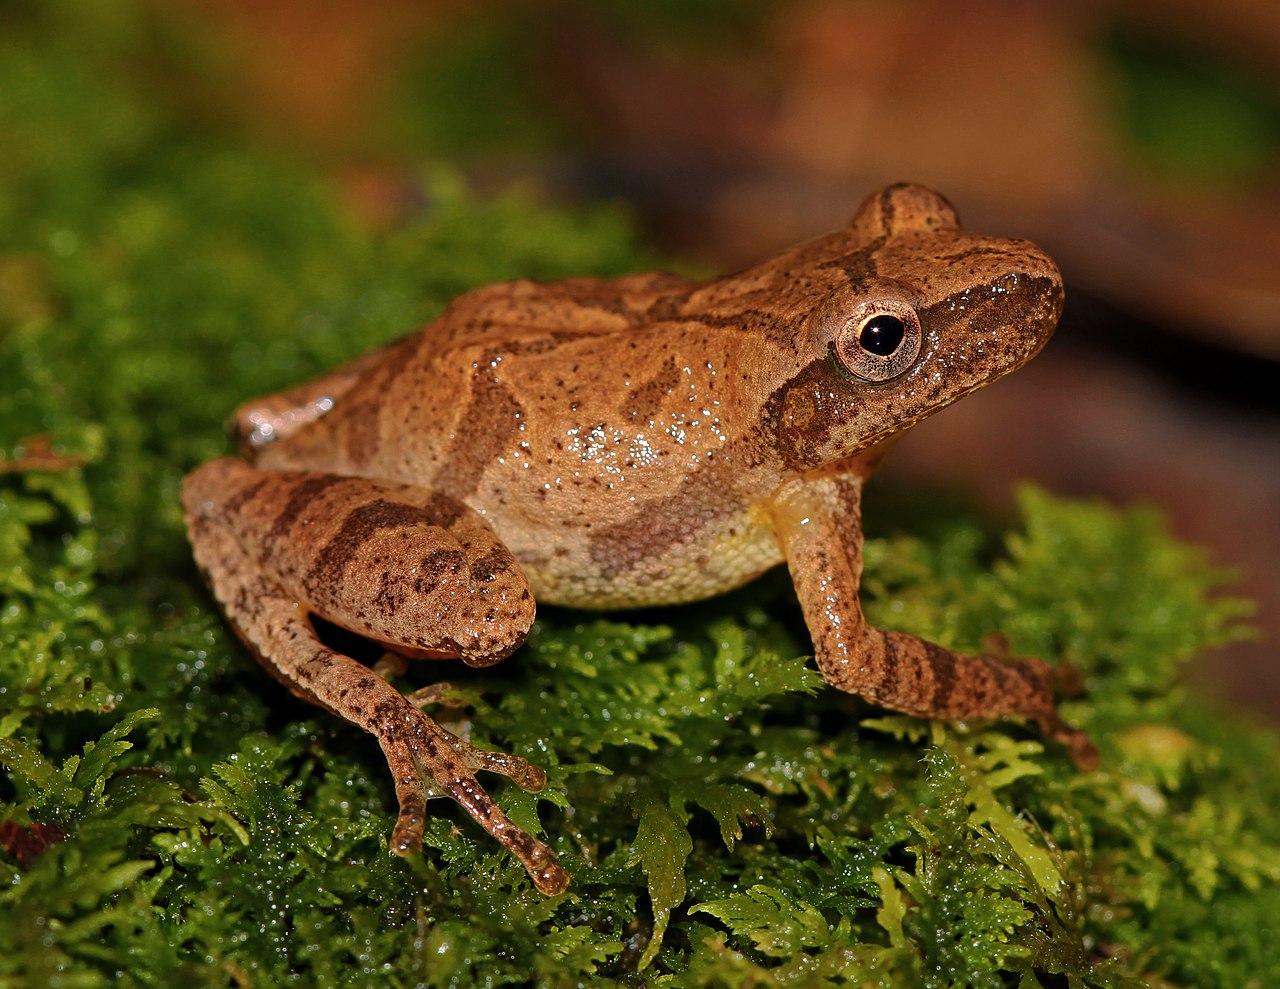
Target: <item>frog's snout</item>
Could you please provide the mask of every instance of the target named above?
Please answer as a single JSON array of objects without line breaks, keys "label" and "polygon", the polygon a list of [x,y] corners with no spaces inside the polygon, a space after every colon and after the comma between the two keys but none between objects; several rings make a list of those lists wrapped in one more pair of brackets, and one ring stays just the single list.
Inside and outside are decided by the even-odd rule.
[{"label": "frog's snout", "polygon": [[[981,364],[986,354],[986,377],[995,377],[1019,367],[1038,353],[1052,336],[1063,310],[1064,292],[1062,277],[1056,265],[1048,255],[1029,242],[995,240],[969,254],[971,277],[976,288],[951,298],[952,306],[938,307],[943,327],[955,317],[956,329],[965,328],[954,345],[963,350],[974,350],[970,357]],[[983,377],[982,369],[974,367],[974,377]]]},{"label": "frog's snout", "polygon": [[1036,344],[1032,352],[1036,352],[1052,335],[1063,310],[1064,294],[1062,283],[1055,266],[1048,272],[1013,272],[992,287],[994,308],[1004,317],[1000,320]]}]

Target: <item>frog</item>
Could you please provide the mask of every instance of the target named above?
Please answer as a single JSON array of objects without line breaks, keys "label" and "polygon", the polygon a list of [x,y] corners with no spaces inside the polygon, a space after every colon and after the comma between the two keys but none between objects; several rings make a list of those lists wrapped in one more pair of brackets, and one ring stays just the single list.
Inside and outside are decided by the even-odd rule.
[{"label": "frog", "polygon": [[[300,386],[245,403],[232,417],[239,455],[214,459],[185,476],[182,499],[195,561],[233,628],[266,669],[291,692],[373,734],[393,776],[398,809],[389,849],[403,856],[421,848],[428,799],[449,797],[518,859],[541,894],[562,894],[570,879],[550,846],[509,819],[476,776],[495,773],[534,793],[546,786],[546,773],[521,755],[479,748],[427,713],[451,695],[447,682],[404,694],[389,681],[413,659],[453,659],[484,668],[516,652],[531,630],[538,602],[584,609],[623,609],[680,604],[727,592],[785,564],[825,683],[895,712],[953,722],[1017,717],[1032,722],[1083,768],[1098,762],[1088,735],[1064,721],[1054,700],[1071,679],[1044,659],[957,652],[906,632],[876,628],[863,617],[861,496],[864,483],[903,434],[921,420],[1023,365],[1049,341],[1062,311],[1064,290],[1055,262],[1029,241],[971,233],[942,194],[903,182],[870,195],[845,227],[733,274],[694,280],[667,272],[500,283],[464,293],[423,329]],[[349,630],[386,653],[379,663],[360,660],[322,634],[323,623]]]}]

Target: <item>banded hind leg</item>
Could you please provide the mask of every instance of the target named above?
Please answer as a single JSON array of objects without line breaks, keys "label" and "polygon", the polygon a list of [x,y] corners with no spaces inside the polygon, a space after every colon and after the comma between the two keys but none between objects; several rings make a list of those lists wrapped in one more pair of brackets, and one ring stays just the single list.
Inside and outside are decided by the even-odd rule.
[{"label": "banded hind leg", "polygon": [[894,710],[920,717],[956,720],[1022,716],[1034,721],[1045,735],[1063,744],[1079,767],[1090,768],[1097,764],[1098,753],[1085,733],[1068,725],[1057,712],[1052,689],[1071,680],[1044,660],[962,655],[912,635],[875,628],[864,619],[858,598],[862,566],[860,510],[861,477],[833,474],[799,479],[782,488],[772,506],[775,524],[814,645],[818,666],[829,684]]},{"label": "banded hind leg", "polygon": [[534,618],[534,602],[517,563],[479,515],[455,500],[412,486],[303,471],[259,471],[232,457],[205,464],[186,478],[183,500],[196,559],[234,628],[268,670],[292,691],[375,735],[394,776],[399,812],[390,847],[399,855],[421,846],[427,798],[448,795],[521,861],[541,893],[556,894],[567,888],[568,878],[549,847],[511,822],[475,778],[478,770],[498,772],[531,792],[543,788],[546,774],[517,755],[479,750],[443,728],[419,706],[438,698],[435,690],[406,697],[370,668],[324,645],[311,622],[314,614],[411,657],[459,657],[470,665],[485,666],[505,657],[522,643]]}]

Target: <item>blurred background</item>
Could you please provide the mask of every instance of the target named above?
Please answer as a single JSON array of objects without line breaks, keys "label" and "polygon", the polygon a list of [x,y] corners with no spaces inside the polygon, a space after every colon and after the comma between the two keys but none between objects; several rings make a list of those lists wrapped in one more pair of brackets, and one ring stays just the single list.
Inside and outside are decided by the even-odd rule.
[{"label": "blurred background", "polygon": [[[918,180],[946,193],[971,228],[1034,239],[1057,259],[1068,282],[1068,309],[1055,342],[1028,368],[919,426],[882,472],[885,491],[957,492],[997,514],[1008,508],[1015,483],[1028,478],[1060,493],[1163,505],[1175,534],[1206,546],[1213,560],[1240,572],[1239,590],[1257,601],[1261,640],[1234,644],[1199,663],[1198,683],[1265,718],[1280,719],[1280,567],[1280,5],[1269,0],[1165,0],[947,3],[942,0],[608,0],[546,3],[524,0],[138,0],[120,36],[84,37],[74,20],[104,3],[60,4],[54,16],[36,0],[0,0],[0,29],[12,44],[29,23],[61,15],[77,60],[140,91],[187,124],[256,144],[332,184],[354,224],[386,230],[433,206],[423,170],[447,163],[483,194],[522,185],[550,202],[624,201],[649,243],[686,270],[714,274],[844,224],[863,197],[887,181]],[[0,258],[0,305],[35,305],[23,262]],[[86,127],[115,127],[85,107]],[[0,101],[21,100],[20,81]]]}]

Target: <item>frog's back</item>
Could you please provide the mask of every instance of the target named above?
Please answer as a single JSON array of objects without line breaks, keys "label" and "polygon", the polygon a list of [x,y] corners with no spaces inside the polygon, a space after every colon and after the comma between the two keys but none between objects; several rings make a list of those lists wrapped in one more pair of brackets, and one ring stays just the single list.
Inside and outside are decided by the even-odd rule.
[{"label": "frog's back", "polygon": [[650,323],[664,311],[674,310],[688,295],[694,283],[669,273],[653,272],[608,279],[586,277],[572,278],[550,283],[519,280],[484,286],[455,298],[436,321],[421,333],[421,345],[440,350],[457,346],[504,343],[528,337],[569,337],[602,335],[626,330]]}]

